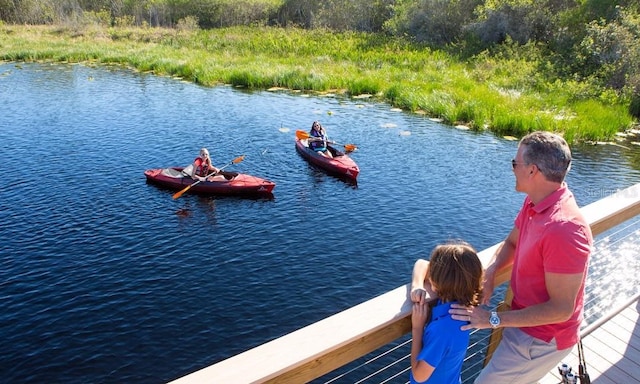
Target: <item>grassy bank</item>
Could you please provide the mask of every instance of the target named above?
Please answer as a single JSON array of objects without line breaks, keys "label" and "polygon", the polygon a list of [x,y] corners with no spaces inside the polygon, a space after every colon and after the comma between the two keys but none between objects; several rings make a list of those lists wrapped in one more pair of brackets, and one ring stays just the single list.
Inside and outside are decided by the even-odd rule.
[{"label": "grassy bank", "polygon": [[224,83],[255,88],[281,87],[295,90],[342,92],[350,96],[366,95],[386,101],[393,106],[439,118],[449,124],[463,124],[478,130],[488,129],[500,135],[520,136],[532,130],[548,130],[562,133],[568,141],[607,140],[633,123],[623,99],[614,94],[591,89],[587,85],[575,82],[545,79],[536,69],[538,65],[531,60],[497,59],[487,56],[463,62],[448,54],[413,45],[405,41],[377,35],[353,33],[339,34],[315,30],[240,27],[211,30],[182,31],[170,29],[85,27],[81,29],[58,27],[0,25],[0,59],[12,61],[48,61],[114,63],[162,75],[176,76],[207,86]]}]

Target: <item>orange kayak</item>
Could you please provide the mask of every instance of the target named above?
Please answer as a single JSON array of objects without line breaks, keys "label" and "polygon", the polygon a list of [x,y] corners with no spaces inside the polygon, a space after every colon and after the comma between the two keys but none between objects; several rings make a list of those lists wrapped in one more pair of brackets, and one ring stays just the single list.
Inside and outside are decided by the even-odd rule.
[{"label": "orange kayak", "polygon": [[[230,195],[267,195],[271,194],[276,184],[268,180],[251,175],[233,172],[223,172],[219,173],[225,178],[217,178],[212,181],[203,181],[193,186],[189,191],[196,194],[229,196]],[[153,169],[148,169],[144,173],[148,182],[173,190],[180,190],[195,182],[191,177],[186,176],[182,173],[183,167],[169,167],[171,168]]]},{"label": "orange kayak", "polygon": [[328,173],[338,176],[345,177],[355,181],[359,173],[359,167],[353,159],[344,153],[329,145],[327,147],[329,151],[333,154],[333,158],[326,157],[309,148],[307,139],[302,139],[296,138],[296,148],[302,157],[310,163],[324,170]]}]

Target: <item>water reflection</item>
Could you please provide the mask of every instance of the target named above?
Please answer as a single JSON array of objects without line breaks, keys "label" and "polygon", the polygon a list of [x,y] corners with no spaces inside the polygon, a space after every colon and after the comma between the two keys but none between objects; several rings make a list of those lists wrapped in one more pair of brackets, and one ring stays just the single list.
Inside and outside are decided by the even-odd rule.
[{"label": "water reflection", "polygon": [[588,324],[592,323],[623,303],[629,298],[637,294],[637,288],[640,281],[638,274],[640,270],[640,261],[637,256],[637,248],[640,243],[640,220],[634,219],[604,233],[597,237],[594,254],[598,256],[593,258],[589,267],[589,273],[586,286],[587,293],[585,301],[585,319]]}]

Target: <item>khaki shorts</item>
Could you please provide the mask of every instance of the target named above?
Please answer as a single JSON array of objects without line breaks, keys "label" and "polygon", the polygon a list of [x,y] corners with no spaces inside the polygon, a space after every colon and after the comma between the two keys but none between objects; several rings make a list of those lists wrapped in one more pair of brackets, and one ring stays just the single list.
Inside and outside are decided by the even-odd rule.
[{"label": "khaki shorts", "polygon": [[508,384],[513,383],[521,384],[536,383],[548,373],[557,368],[561,361],[569,355],[572,349],[557,350],[555,339],[548,343],[533,337],[525,333],[518,328],[504,328],[502,338],[490,361],[483,369],[479,376],[475,379],[474,384]]}]

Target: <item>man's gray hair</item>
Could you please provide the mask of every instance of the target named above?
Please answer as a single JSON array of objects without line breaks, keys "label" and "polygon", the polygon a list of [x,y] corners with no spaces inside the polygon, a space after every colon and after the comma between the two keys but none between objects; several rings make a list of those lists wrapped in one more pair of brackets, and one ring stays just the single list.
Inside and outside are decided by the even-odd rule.
[{"label": "man's gray hair", "polygon": [[571,151],[565,139],[558,135],[553,133],[541,131],[537,131],[527,135],[520,140],[520,145],[524,146],[523,157],[524,162],[528,164],[535,164],[547,180],[555,182],[562,183],[570,168],[571,160]]}]

